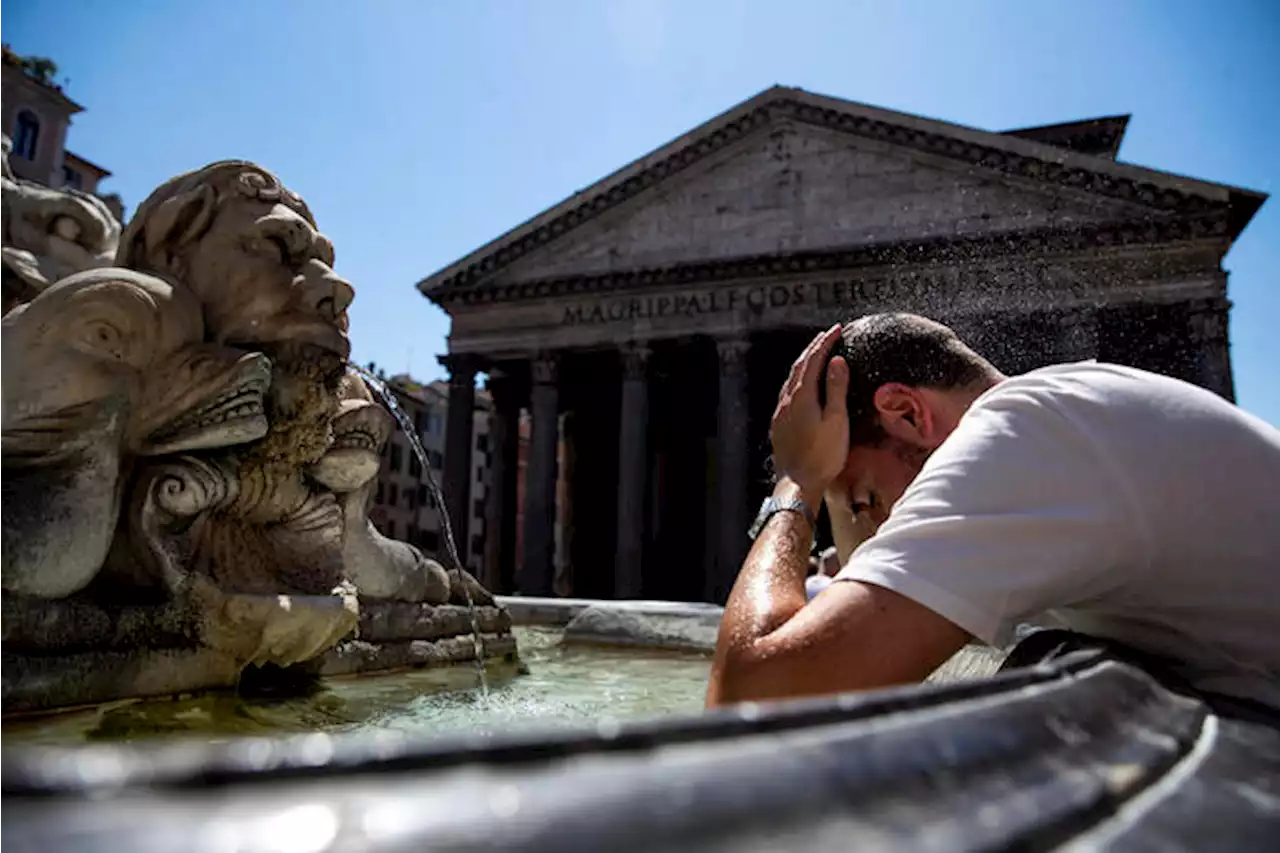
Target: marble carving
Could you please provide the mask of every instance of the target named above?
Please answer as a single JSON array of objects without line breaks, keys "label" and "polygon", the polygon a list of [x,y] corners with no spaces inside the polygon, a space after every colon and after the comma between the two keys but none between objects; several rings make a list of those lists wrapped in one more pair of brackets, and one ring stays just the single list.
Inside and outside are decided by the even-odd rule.
[{"label": "marble carving", "polygon": [[[95,197],[13,181],[6,164],[4,182],[6,309],[3,324],[3,485],[4,697],[7,711],[232,685],[248,664],[287,666],[319,658],[341,641],[353,642],[364,608],[382,601],[426,610],[471,596],[488,605],[493,600],[468,574],[447,571],[411,545],[382,537],[366,517],[382,447],[394,423],[357,374],[348,371],[347,311],[354,289],[333,270],[334,250],[303,200],[266,170],[252,163],[226,160],[171,179],[147,197],[123,232]],[[485,620],[500,631],[510,623],[501,612]],[[365,650],[361,666],[376,668],[378,655]]]}]

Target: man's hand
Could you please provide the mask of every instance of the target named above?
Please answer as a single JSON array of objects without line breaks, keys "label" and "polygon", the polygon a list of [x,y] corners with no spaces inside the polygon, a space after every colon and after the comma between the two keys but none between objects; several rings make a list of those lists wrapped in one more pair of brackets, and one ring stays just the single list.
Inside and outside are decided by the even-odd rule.
[{"label": "man's hand", "polygon": [[841,358],[833,359],[827,371],[825,410],[819,403],[818,388],[822,368],[841,332],[841,327],[836,325],[816,337],[795,362],[781,392],[772,420],[770,434],[777,473],[794,482],[806,498],[820,498],[845,465],[848,453],[849,429],[846,405],[846,395],[849,377],[847,363]]}]

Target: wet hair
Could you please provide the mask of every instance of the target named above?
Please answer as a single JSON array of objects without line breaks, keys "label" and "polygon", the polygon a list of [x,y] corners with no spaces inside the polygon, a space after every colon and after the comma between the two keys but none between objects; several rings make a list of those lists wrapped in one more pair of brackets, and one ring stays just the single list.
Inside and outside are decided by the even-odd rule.
[{"label": "wet hair", "polygon": [[[844,324],[841,338],[832,349],[831,357],[843,356],[849,368],[849,383],[846,401],[850,428],[850,446],[878,446],[886,436],[878,418],[874,400],[875,391],[887,383],[942,390],[971,387],[999,375],[990,363],[967,346],[950,328],[921,316],[903,313],[885,313],[864,316]],[[826,366],[818,388],[820,399],[825,403]]]}]

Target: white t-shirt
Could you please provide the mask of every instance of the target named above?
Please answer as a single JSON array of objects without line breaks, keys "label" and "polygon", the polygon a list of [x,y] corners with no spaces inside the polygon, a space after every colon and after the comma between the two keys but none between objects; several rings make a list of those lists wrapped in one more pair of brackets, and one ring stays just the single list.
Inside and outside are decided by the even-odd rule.
[{"label": "white t-shirt", "polygon": [[1177,672],[1201,689],[1280,705],[1280,431],[1192,384],[1125,367],[1088,362],[1047,368],[1005,380],[979,397],[910,485],[876,535],[861,545],[836,577],[888,587],[928,607],[986,643],[1004,646],[1015,624],[1049,610],[1075,631],[1118,641],[1177,662]]}]

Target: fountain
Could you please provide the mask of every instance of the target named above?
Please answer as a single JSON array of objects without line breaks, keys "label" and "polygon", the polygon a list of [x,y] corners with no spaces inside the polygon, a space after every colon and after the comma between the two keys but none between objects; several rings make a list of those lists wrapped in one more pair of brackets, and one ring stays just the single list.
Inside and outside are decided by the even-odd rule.
[{"label": "fountain", "polygon": [[[3,697],[9,741],[4,752],[5,839],[17,849],[145,850],[468,850],[1047,849],[1075,841],[1083,849],[1274,848],[1280,737],[1276,727],[1171,688],[1106,646],[1025,651],[1027,665],[983,679],[695,714],[709,665],[704,654],[572,646],[565,623],[604,608],[623,620],[578,620],[579,640],[634,641],[630,621],[652,619],[647,641],[703,650],[719,619],[719,609],[669,603],[512,599],[499,603],[461,568],[446,520],[449,568],[378,532],[366,516],[382,448],[401,413],[379,382],[348,365],[347,309],[354,292],[333,270],[333,251],[302,199],[256,164],[226,160],[168,181],[145,200],[124,232],[91,198],[5,179],[3,375]],[[532,676],[485,683],[484,662],[514,658],[516,630],[529,651]],[[255,705],[228,691],[248,674],[275,696]],[[475,661],[480,685],[466,669],[423,665]],[[429,476],[431,469],[412,429],[402,423]],[[636,721],[628,717],[684,712],[684,718]],[[289,692],[322,676],[326,690]],[[62,711],[12,722],[13,713]],[[147,737],[141,744],[84,742]]]},{"label": "fountain", "polygon": [[333,246],[317,229],[306,202],[252,162],[223,161],[175,178],[152,192],[123,231],[93,196],[41,187],[4,175],[5,299],[14,306],[3,317],[3,698],[6,714],[235,686],[247,668],[324,676],[515,655],[509,616],[457,562],[447,571],[412,545],[383,537],[366,518],[381,449],[395,422],[348,363],[347,314],[354,290],[333,272]]}]

